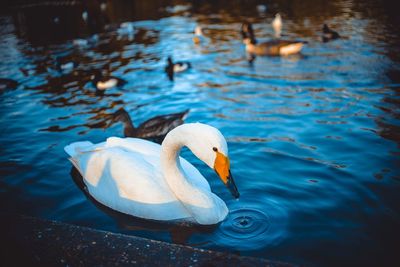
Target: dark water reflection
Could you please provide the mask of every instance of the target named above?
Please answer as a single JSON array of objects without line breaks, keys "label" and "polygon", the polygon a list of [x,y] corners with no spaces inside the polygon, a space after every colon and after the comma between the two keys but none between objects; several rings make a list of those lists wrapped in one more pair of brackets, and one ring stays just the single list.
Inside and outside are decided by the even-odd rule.
[{"label": "dark water reflection", "polygon": [[[15,88],[2,89],[0,93],[0,174],[0,208],[5,210],[166,241],[315,266],[344,265],[396,266],[400,233],[400,209],[398,192],[400,188],[400,94],[400,50],[399,17],[393,4],[388,1],[195,1],[161,1],[109,1],[105,11],[100,10],[99,1],[86,1],[67,6],[28,4],[15,7],[15,2],[4,7],[0,16],[0,78],[14,79],[20,84]],[[89,200],[73,181],[63,147],[70,142],[84,140],[99,142],[110,136],[122,136],[120,124],[107,128],[112,113],[122,107],[128,111],[136,124],[156,115],[177,112],[190,108],[188,122],[202,121],[218,127],[228,139],[234,177],[241,193],[240,201],[234,201],[213,173],[187,151],[183,154],[198,167],[208,179],[214,191],[225,200],[231,211],[230,216],[220,225],[209,227],[163,224],[120,215]],[[249,67],[239,33],[240,25],[245,19],[253,22],[256,33],[262,39],[273,38],[270,22],[276,12],[282,13],[285,38],[298,38],[309,42],[301,55],[283,58],[259,58]],[[96,69],[127,80],[127,85],[98,94],[91,84],[91,76]],[[168,55],[191,62],[194,66],[189,72],[177,75],[174,83],[170,82],[163,71]],[[345,37],[329,43],[320,42],[320,28],[326,22]],[[199,46],[192,43],[192,31],[197,24],[203,25],[205,38]],[[59,63],[77,62],[74,69],[59,70]],[[86,10],[91,21],[85,22],[81,13]],[[265,4],[266,12],[255,6]]]}]

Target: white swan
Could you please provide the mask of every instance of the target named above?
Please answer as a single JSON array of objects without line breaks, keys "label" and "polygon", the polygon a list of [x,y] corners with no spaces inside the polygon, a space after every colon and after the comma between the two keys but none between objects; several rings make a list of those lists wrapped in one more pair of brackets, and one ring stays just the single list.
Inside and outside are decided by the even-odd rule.
[{"label": "white swan", "polygon": [[117,211],[146,219],[163,220],[184,220],[206,225],[215,224],[223,220],[228,215],[228,209],[225,203],[218,196],[211,192],[209,184],[196,168],[179,155],[181,148],[186,146],[200,159],[217,172],[221,179],[237,199],[239,194],[230,172],[227,144],[222,134],[215,128],[205,124],[197,123],[191,123],[179,126],[169,132],[161,145],[137,138],[125,138],[109,137],[106,142],[95,144],[87,141],[73,143],[63,148],[70,156],[71,161],[81,174],[91,196],[101,203]]}]

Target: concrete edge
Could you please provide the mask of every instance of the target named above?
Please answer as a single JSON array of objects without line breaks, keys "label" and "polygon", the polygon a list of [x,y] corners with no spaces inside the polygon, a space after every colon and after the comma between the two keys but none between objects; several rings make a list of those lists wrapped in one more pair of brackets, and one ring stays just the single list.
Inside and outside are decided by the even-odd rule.
[{"label": "concrete edge", "polygon": [[269,266],[274,267],[295,266],[291,264],[266,260],[267,259],[240,256],[234,254],[213,251],[181,245],[171,244],[165,242],[99,230],[21,215],[0,213],[2,226],[1,257],[2,266],[229,266]]}]

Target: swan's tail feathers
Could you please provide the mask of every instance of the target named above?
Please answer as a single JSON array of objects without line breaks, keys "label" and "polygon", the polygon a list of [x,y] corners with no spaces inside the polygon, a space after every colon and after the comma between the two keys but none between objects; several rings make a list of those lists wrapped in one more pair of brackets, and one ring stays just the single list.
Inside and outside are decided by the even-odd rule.
[{"label": "swan's tail feathers", "polygon": [[82,177],[84,177],[83,172],[80,170],[78,162],[74,158],[70,157],[69,160],[73,165]]},{"label": "swan's tail feathers", "polygon": [[88,141],[84,141],[80,142],[76,142],[66,146],[67,147],[64,147],[65,152],[72,158],[78,154],[79,153],[81,153],[88,149],[88,148],[93,146],[93,143],[92,143]]}]

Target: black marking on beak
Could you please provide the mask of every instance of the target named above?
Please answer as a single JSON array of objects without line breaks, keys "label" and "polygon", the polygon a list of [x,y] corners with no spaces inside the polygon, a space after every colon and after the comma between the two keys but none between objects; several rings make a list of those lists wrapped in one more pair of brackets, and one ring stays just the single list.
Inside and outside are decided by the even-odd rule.
[{"label": "black marking on beak", "polygon": [[240,194],[234,181],[231,173],[229,169],[229,174],[226,185],[231,193],[234,197],[234,198],[238,199],[240,196]]}]

